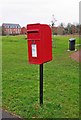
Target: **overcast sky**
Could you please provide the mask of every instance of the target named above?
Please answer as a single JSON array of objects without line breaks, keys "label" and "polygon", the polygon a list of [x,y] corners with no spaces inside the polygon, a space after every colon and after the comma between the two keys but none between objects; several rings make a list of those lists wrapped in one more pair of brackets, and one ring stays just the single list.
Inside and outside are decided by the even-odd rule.
[{"label": "overcast sky", "polygon": [[42,23],[51,24],[52,17],[53,13],[56,20],[57,20],[56,25],[58,25],[62,22],[66,24],[69,22],[72,23],[79,23],[79,1],[81,0],[0,0],[0,26],[3,23],[18,23],[22,26],[25,26],[30,23]]}]

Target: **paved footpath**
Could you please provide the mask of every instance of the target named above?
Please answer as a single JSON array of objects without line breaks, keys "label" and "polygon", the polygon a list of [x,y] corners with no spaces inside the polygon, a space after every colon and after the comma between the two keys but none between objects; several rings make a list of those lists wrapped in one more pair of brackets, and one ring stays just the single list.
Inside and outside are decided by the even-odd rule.
[{"label": "paved footpath", "polygon": [[0,114],[0,116],[2,119],[0,120],[24,120],[22,119],[17,116],[12,114],[7,111],[3,110],[0,109],[0,113],[2,113],[2,117]]}]

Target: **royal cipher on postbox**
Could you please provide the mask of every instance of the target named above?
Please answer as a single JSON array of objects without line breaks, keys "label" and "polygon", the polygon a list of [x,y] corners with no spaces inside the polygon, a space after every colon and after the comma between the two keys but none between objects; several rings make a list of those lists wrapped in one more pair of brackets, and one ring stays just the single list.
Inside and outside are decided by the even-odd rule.
[{"label": "royal cipher on postbox", "polygon": [[29,63],[32,64],[42,64],[44,63],[52,60],[52,34],[50,26],[45,24],[35,23],[37,24],[28,24],[27,27],[27,32],[28,46],[28,55]]}]

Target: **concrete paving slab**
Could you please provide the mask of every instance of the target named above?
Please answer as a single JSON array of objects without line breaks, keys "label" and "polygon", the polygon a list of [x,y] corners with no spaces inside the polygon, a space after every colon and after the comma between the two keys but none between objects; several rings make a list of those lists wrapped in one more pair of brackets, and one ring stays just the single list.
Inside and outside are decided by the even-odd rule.
[{"label": "concrete paving slab", "polygon": [[17,116],[12,114],[5,110],[0,109],[0,113],[1,113],[2,113],[2,117],[1,114],[0,115],[2,118],[1,120],[23,120],[23,119]]}]

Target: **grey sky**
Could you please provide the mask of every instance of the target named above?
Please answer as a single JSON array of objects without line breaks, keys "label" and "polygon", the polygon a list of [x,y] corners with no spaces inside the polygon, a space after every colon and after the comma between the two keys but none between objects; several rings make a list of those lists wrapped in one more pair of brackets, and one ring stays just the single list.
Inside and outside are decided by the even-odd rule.
[{"label": "grey sky", "polygon": [[3,23],[18,23],[22,26],[26,26],[29,23],[43,23],[50,24],[52,19],[52,14],[54,14],[54,15],[57,20],[56,25],[60,25],[58,24],[62,22],[66,24],[69,22],[72,23],[79,23],[79,1],[81,0],[2,0],[0,5],[0,16],[2,15],[0,22],[0,26]]}]

